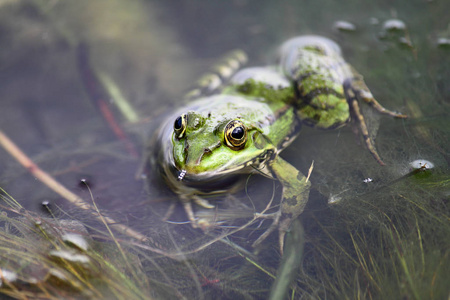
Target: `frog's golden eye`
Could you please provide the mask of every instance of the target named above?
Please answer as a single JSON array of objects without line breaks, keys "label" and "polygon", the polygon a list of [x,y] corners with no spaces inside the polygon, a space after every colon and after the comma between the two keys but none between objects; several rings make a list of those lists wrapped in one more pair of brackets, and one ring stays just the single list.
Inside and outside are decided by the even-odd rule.
[{"label": "frog's golden eye", "polygon": [[174,123],[174,130],[175,136],[179,139],[183,138],[186,130],[187,120],[187,115],[185,114],[183,114],[176,119]]},{"label": "frog's golden eye", "polygon": [[226,126],[224,130],[224,136],[225,142],[227,146],[234,150],[238,150],[243,149],[247,140],[247,130],[243,123],[242,122],[237,120],[234,120],[229,122]]}]

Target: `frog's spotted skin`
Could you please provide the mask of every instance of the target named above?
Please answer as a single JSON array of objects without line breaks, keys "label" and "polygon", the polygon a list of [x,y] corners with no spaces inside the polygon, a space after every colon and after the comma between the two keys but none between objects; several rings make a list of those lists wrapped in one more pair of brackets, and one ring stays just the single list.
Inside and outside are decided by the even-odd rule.
[{"label": "frog's spotted skin", "polygon": [[359,110],[358,100],[365,101],[379,111],[395,117],[405,117],[386,110],[375,101],[362,79],[343,59],[337,44],[323,37],[304,36],[287,41],[280,49],[280,66],[270,67],[247,68],[238,72],[224,85],[219,88],[215,83],[212,95],[199,97],[171,115],[162,126],[157,137],[157,160],[164,177],[169,185],[179,196],[194,228],[203,221],[196,219],[191,202],[207,208],[215,207],[201,197],[208,194],[233,193],[248,174],[256,172],[279,180],[283,187],[280,209],[277,213],[265,215],[256,213],[255,217],[270,217],[274,220],[271,226],[254,244],[259,244],[278,226],[280,249],[282,252],[284,236],[292,221],[302,213],[308,199],[310,184],[309,179],[278,155],[286,147],[297,137],[302,123],[325,129],[337,128],[349,122],[352,116],[356,118],[365,137],[367,146],[377,160],[381,162],[368,135],[364,120]]},{"label": "frog's spotted skin", "polygon": [[339,46],[334,42],[326,38],[317,36],[302,36],[286,41],[280,49],[280,66],[285,75],[295,84],[298,101],[298,116],[305,124],[324,129],[329,129],[341,127],[353,118],[357,121],[367,147],[376,160],[382,165],[384,165],[375,148],[373,142],[369,136],[366,124],[359,108],[358,100],[364,101],[381,113],[398,118],[405,118],[405,115],[387,110],[376,101],[360,75],[342,58]]},{"label": "frog's spotted skin", "polygon": [[194,88],[188,92],[185,96],[186,99],[195,99],[201,97],[207,96],[219,91],[222,86],[223,88],[223,82],[228,80],[234,73],[246,63],[248,59],[246,54],[240,50],[234,50],[228,53],[222,60],[212,67],[211,71],[203,75],[196,83]]}]

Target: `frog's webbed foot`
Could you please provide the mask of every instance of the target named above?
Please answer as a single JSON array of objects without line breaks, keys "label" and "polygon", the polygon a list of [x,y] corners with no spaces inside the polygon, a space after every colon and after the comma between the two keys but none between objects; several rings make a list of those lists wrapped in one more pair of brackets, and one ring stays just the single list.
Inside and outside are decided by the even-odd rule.
[{"label": "frog's webbed foot", "polygon": [[262,218],[269,218],[274,220],[271,225],[252,245],[252,247],[256,247],[262,243],[274,230],[278,228],[278,235],[280,251],[281,255],[283,255],[284,243],[284,239],[287,231],[288,231],[293,219],[291,215],[282,213],[281,210],[277,212],[270,214],[255,214],[255,217]]},{"label": "frog's webbed foot", "polygon": [[361,76],[356,76],[356,78],[348,79],[343,83],[346,98],[351,109],[350,109],[353,116],[356,120],[358,127],[364,139],[367,148],[380,165],[385,165],[377,152],[372,139],[370,138],[366,122],[359,106],[358,98],[371,106],[380,113],[388,115],[392,117],[401,118],[406,118],[406,115],[391,111],[385,108],[375,99],[363,80]]}]

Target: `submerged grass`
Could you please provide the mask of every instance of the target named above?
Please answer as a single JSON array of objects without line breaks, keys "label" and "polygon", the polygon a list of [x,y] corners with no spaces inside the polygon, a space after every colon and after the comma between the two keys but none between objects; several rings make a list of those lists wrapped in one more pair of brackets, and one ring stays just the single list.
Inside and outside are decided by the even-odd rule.
[{"label": "submerged grass", "polygon": [[[306,297],[350,299],[445,299],[449,294],[449,290],[445,283],[446,278],[450,277],[449,266],[450,232],[449,219],[446,197],[436,197],[428,191],[428,184],[423,184],[412,178],[406,178],[393,189],[379,193],[366,194],[327,209],[316,212],[307,213],[306,236],[308,240],[302,272],[297,281],[298,286]],[[439,186],[446,180],[437,175],[434,183]],[[415,194],[407,193],[413,184],[416,190]]]},{"label": "submerged grass", "polygon": [[142,270],[136,265],[131,266],[133,254],[128,251],[126,257],[116,255],[118,248],[108,247],[106,243],[94,242],[90,237],[85,226],[80,222],[65,220],[43,218],[22,208],[18,202],[0,188],[0,203],[2,228],[0,232],[0,267],[2,274],[0,282],[0,292],[13,298],[20,299],[57,299],[70,297],[93,298],[105,298],[109,296],[115,299],[151,299],[151,291]]}]

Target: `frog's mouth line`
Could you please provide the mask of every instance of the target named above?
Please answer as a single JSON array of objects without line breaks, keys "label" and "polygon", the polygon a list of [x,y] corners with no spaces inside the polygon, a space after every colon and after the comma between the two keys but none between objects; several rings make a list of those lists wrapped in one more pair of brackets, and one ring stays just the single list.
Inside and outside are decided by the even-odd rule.
[{"label": "frog's mouth line", "polygon": [[217,172],[203,173],[199,174],[189,173],[185,170],[181,170],[181,171],[174,167],[172,173],[176,180],[172,181],[172,185],[176,182],[181,183],[176,185],[179,187],[183,186],[195,189],[198,193],[208,193],[226,190],[230,187],[241,181],[242,176],[249,172],[238,172],[246,167],[244,166],[246,165],[231,169],[226,172]]},{"label": "frog's mouth line", "polygon": [[173,165],[174,170],[173,171],[178,181],[182,181],[187,184],[192,183],[205,182],[217,180],[221,181],[221,178],[228,177],[234,174],[247,173],[249,168],[258,169],[266,160],[270,159],[273,155],[273,151],[266,151],[260,155],[248,161],[229,169],[208,172],[194,173],[190,173],[183,169],[179,169]]},{"label": "frog's mouth line", "polygon": [[236,172],[245,168],[251,165],[252,165],[254,160],[250,161],[236,167],[229,169],[220,171],[204,172],[198,174],[194,173],[188,173],[185,169],[179,170],[175,168],[178,175],[177,180],[180,181],[188,182],[195,181],[204,181],[205,179],[209,179],[213,180]]}]

